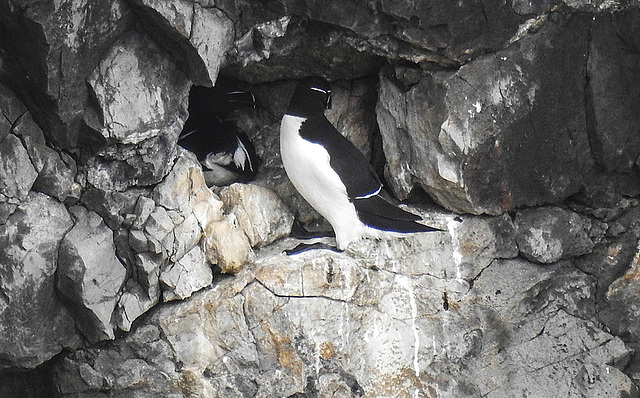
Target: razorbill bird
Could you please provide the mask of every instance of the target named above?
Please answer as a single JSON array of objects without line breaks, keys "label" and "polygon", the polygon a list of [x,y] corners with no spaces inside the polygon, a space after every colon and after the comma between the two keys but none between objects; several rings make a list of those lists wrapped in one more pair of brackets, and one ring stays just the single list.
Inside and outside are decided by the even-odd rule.
[{"label": "razorbill bird", "polygon": [[241,90],[232,82],[220,77],[213,88],[198,86],[192,86],[189,97],[189,115],[178,141],[179,145],[195,154],[202,166],[205,179],[208,186],[217,186],[228,185],[234,182],[249,182],[255,177],[258,170],[259,162],[254,146],[248,136],[237,127],[231,116],[234,110],[246,108],[255,108],[257,103],[255,96],[249,92]]},{"label": "razorbill bird", "polygon": [[299,83],[292,97],[280,126],[280,145],[282,161],[286,172],[294,186],[310,205],[326,218],[334,229],[338,249],[343,250],[351,243],[366,237],[379,238],[406,233],[434,231],[440,230],[416,222],[422,218],[400,208],[391,202],[390,196],[385,192],[377,175],[363,154],[347,139],[340,134],[325,117],[324,111],[331,108],[331,87],[325,80],[318,78],[306,78]]}]

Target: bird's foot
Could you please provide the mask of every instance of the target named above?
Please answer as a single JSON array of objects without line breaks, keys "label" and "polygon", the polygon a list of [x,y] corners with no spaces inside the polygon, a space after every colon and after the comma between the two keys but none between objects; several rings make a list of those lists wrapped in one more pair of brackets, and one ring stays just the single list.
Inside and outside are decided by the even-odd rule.
[{"label": "bird's foot", "polygon": [[297,246],[292,249],[285,250],[286,255],[292,255],[301,253],[306,251],[313,250],[324,249],[329,250],[340,253],[343,252],[337,248],[337,247],[320,242],[316,242],[311,244],[303,243],[298,244]]}]

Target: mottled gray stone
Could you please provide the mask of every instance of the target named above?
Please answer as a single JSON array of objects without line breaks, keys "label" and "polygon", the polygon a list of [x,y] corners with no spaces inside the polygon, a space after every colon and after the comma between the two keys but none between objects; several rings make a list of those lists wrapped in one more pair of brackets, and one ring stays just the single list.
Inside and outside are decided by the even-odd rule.
[{"label": "mottled gray stone", "polygon": [[144,33],[131,32],[125,35],[102,60],[89,77],[88,83],[99,107],[101,126],[92,126],[99,131],[103,145],[98,155],[88,160],[87,181],[96,187],[107,190],[123,190],[132,185],[148,185],[157,183],[169,172],[176,154],[175,142],[186,117],[186,100],[188,92],[188,80],[172,60]]},{"label": "mottled gray stone", "polygon": [[640,124],[640,115],[637,111],[640,106],[640,72],[637,67],[637,55],[640,48],[640,34],[632,27],[640,25],[640,10],[627,13],[608,13],[597,15],[592,25],[587,70],[589,78],[588,106],[590,127],[592,131],[592,150],[596,160],[605,170],[610,171],[629,173],[640,156],[640,136],[637,129]]},{"label": "mottled gray stone", "polygon": [[338,131],[348,139],[364,154],[366,159],[371,159],[372,145],[372,137],[377,127],[375,113],[377,81],[370,78],[350,81],[346,83],[339,82],[332,85],[332,109],[326,112],[326,117]]},{"label": "mottled gray stone", "polygon": [[233,42],[234,30],[233,23],[225,12],[216,7],[209,7],[203,4],[182,0],[169,3],[152,0],[135,0],[145,18],[143,20],[156,40],[169,51],[188,74],[190,78],[195,84],[209,86],[215,83],[221,65],[225,59],[225,54]]},{"label": "mottled gray stone", "polygon": [[252,247],[258,247],[266,245],[289,234],[293,223],[293,216],[278,196],[272,190],[251,184],[241,184],[237,183],[222,189],[220,195],[225,205],[231,209],[244,233],[248,238]]},{"label": "mottled gray stone", "polygon": [[152,211],[154,210],[155,206],[155,202],[151,199],[144,196],[140,196],[137,201],[134,209],[135,219],[132,223],[131,228],[134,229],[140,229],[144,225]]},{"label": "mottled gray stone", "polygon": [[107,141],[125,144],[137,144],[146,139],[156,137],[160,132],[161,126],[169,124],[171,118],[176,118],[167,111],[181,109],[179,101],[171,96],[175,93],[168,87],[158,84],[161,80],[166,84],[172,79],[174,85],[185,83],[177,71],[173,71],[174,77],[166,74],[172,72],[171,61],[162,55],[156,44],[144,34],[130,34],[125,37],[121,43],[117,44],[94,71],[88,82],[92,88],[102,111],[105,126],[101,133]]},{"label": "mottled gray stone", "polygon": [[73,200],[78,200],[80,187],[74,180],[77,171],[75,161],[69,156],[63,153],[59,153],[53,149],[46,145],[46,141],[42,131],[33,119],[30,113],[25,113],[14,125],[13,130],[23,141],[32,163],[38,174],[37,178],[34,182],[32,189],[56,198],[63,202],[69,197]]},{"label": "mottled gray stone", "polygon": [[[0,143],[0,201],[4,202],[11,200],[16,204],[25,199],[38,176],[37,172],[30,160],[28,153],[19,138],[12,134],[8,134]],[[22,167],[15,167],[20,164]]]},{"label": "mottled gray stone", "polygon": [[[155,290],[155,294],[148,289],[144,288],[130,280],[120,296],[113,316],[115,325],[122,331],[129,331],[134,320],[146,312],[159,302],[159,288]],[[156,279],[157,282],[157,274]]]},{"label": "mottled gray stone", "polygon": [[80,337],[76,330],[74,320],[68,311],[60,302],[54,289],[55,272],[58,261],[58,247],[66,232],[73,226],[72,219],[62,204],[56,200],[40,193],[31,192],[17,208],[4,225],[0,225],[0,288],[0,355],[2,359],[0,367],[34,368],[61,352],[65,348],[72,349],[80,346]]},{"label": "mottled gray stone", "polygon": [[[27,110],[21,100],[16,97],[15,93],[4,84],[0,82],[0,115],[3,115],[0,119],[0,142],[10,131],[13,123]],[[0,58],[0,70],[4,70],[4,66]]]},{"label": "mottled gray stone", "polygon": [[97,213],[87,211],[84,207],[76,206],[71,208],[74,219],[74,226],[64,237],[60,245],[58,260],[59,260],[56,285],[57,290],[70,304],[70,308],[79,328],[88,340],[92,342],[115,338],[112,316],[127,274],[127,270],[117,257],[112,232]]},{"label": "mottled gray stone", "polygon": [[[406,198],[415,186],[421,187],[443,206],[456,212],[499,214],[523,205],[535,205],[560,201],[578,191],[593,165],[585,123],[584,92],[585,82],[583,73],[587,51],[587,25],[585,20],[575,17],[559,25],[539,21],[536,34],[522,36],[506,49],[479,58],[455,71],[424,72],[400,67],[382,72],[377,112],[387,163],[386,176],[392,190],[401,198]],[[558,104],[558,96],[567,99]]]},{"label": "mottled gray stone", "polygon": [[618,333],[629,333],[633,337],[633,341],[637,342],[640,337],[640,309],[637,304],[636,298],[640,293],[640,289],[638,281],[640,280],[640,246],[637,247],[629,267],[625,273],[610,284],[607,289],[605,297],[609,313],[603,314],[602,319]]},{"label": "mottled gray stone", "polygon": [[224,216],[221,220],[210,221],[205,227],[204,231],[203,248],[207,259],[210,263],[218,265],[223,273],[236,273],[245,265],[254,259],[254,253],[248,238],[239,224],[237,217],[232,213]]},{"label": "mottled gray stone", "polygon": [[131,26],[132,14],[126,1],[98,2],[89,2],[74,0],[63,0],[55,3],[39,2],[18,4],[6,2],[0,4],[0,21],[5,29],[0,42],[6,54],[8,81],[28,104],[31,110],[37,109],[36,117],[50,139],[58,146],[72,150],[87,137],[86,131],[81,131],[81,120],[92,112],[84,112],[91,107],[86,82],[86,78],[112,44]]},{"label": "mottled gray stone", "polygon": [[199,246],[196,246],[175,262],[171,262],[163,269],[160,272],[159,280],[163,291],[163,300],[168,301],[187,298],[197,291],[211,284],[213,279],[213,275],[210,264],[208,263],[202,250]]},{"label": "mottled gray stone", "polygon": [[[189,300],[159,309],[125,339],[117,342],[112,351],[91,349],[71,353],[57,373],[57,383],[75,387],[75,392],[98,392],[91,380],[107,380],[113,394],[172,397],[181,395],[186,387],[191,394],[213,397],[290,396],[335,391],[350,397],[377,397],[398,394],[449,397],[507,397],[525,391],[525,396],[597,396],[635,394],[633,383],[618,369],[627,363],[630,351],[621,340],[599,329],[593,321],[593,279],[565,263],[544,267],[522,260],[498,260],[489,265],[467,290],[456,288],[457,278],[417,274],[411,275],[380,269],[369,258],[327,251],[307,252],[294,256],[281,255],[275,246],[260,252],[253,271],[245,268],[234,277],[221,280],[214,288],[197,294]],[[80,380],[77,368],[91,366],[90,376]],[[380,256],[389,249],[381,245],[373,249]],[[398,256],[398,263],[410,262],[410,256]],[[141,343],[150,348],[140,352]]]},{"label": "mottled gray stone", "polygon": [[588,234],[591,224],[589,220],[583,218],[577,213],[556,207],[542,207],[540,208],[522,210],[517,213],[515,221],[516,229],[516,239],[520,251],[524,256],[532,261],[543,263],[550,263],[579,256],[588,253],[593,249],[594,245]]},{"label": "mottled gray stone", "polygon": [[222,209],[223,203],[207,186],[204,180],[201,167],[194,155],[185,150],[179,149],[178,156],[169,174],[153,190],[152,198],[155,203],[169,210],[174,210],[184,214],[193,213],[203,228],[210,220],[219,220],[223,215]]}]

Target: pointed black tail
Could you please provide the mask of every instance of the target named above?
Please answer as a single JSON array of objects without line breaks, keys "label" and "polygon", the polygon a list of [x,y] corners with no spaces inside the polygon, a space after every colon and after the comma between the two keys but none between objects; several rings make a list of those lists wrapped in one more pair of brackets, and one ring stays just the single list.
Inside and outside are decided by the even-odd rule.
[{"label": "pointed black tail", "polygon": [[371,197],[353,200],[354,205],[359,218],[363,223],[371,227],[382,230],[404,233],[440,231],[440,229],[431,227],[415,222],[422,218],[410,212],[403,210],[394,204],[388,201],[379,195],[375,195]]}]

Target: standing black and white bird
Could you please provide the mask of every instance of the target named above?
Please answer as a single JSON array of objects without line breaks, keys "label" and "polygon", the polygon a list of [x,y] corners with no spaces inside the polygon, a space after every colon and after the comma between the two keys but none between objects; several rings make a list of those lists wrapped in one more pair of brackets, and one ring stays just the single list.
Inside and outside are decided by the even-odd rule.
[{"label": "standing black and white bird", "polygon": [[249,92],[241,90],[232,82],[224,79],[220,76],[214,87],[193,86],[190,92],[189,101],[189,117],[178,140],[179,145],[195,154],[203,167],[203,173],[208,186],[215,185],[219,186],[226,185],[236,182],[248,182],[254,178],[258,170],[259,161],[252,143],[247,135],[238,128],[230,116],[234,110],[246,108],[255,108],[257,103],[255,96]]},{"label": "standing black and white bird", "polygon": [[344,250],[349,244],[365,237],[382,238],[391,234],[435,231],[439,230],[416,222],[422,218],[400,208],[390,201],[390,197],[384,190],[378,176],[362,153],[348,140],[339,133],[325,117],[324,111],[331,108],[331,88],[327,82],[319,78],[306,78],[300,82],[295,91],[285,114],[282,119],[280,131],[280,145],[282,160],[287,174],[295,187],[310,205],[318,211],[333,227],[336,237],[336,242],[339,250]]}]

